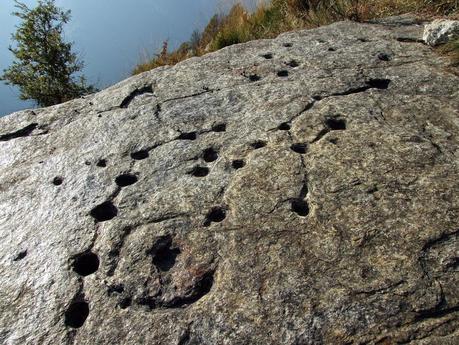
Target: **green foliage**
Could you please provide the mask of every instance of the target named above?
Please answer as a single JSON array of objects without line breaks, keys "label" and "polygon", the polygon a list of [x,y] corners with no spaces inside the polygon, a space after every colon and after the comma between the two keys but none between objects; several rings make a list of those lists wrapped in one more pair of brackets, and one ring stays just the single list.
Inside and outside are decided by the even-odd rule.
[{"label": "green foliage", "polygon": [[0,79],[6,81],[7,84],[18,86],[21,92],[20,98],[24,100],[33,99],[40,106],[48,106],[61,103],[95,91],[95,87],[86,85],[86,81],[83,75],[75,77],[74,74],[82,70],[83,64],[72,51],[72,43],[63,42],[63,27],[70,19],[70,11],[65,11],[55,6],[54,0],[39,0],[37,7],[31,9],[24,4],[15,0],[17,11],[12,14],[23,20],[12,37],[17,46],[8,48],[15,55],[15,60],[9,68],[5,70]]}]

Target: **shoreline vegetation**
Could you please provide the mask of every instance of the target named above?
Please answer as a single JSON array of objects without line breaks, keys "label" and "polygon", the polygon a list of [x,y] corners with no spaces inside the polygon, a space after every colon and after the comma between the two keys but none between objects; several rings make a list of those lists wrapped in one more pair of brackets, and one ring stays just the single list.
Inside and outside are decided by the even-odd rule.
[{"label": "shoreline vegetation", "polygon": [[[273,0],[268,3],[261,3],[254,11],[250,12],[241,4],[234,5],[227,14],[217,14],[212,17],[203,31],[194,31],[189,40],[181,44],[177,49],[169,51],[168,41],[164,41],[160,51],[152,57],[137,65],[132,71],[132,76],[165,65],[174,65],[188,58],[206,54],[234,44],[247,42],[253,40],[267,38],[273,38],[284,32],[295,30],[313,28],[330,24],[337,21],[350,20],[361,22],[384,17],[399,15],[406,13],[413,13],[422,18],[431,19],[441,17],[459,19],[459,0]],[[459,39],[439,49],[440,53],[451,57],[453,65],[459,65]]]}]

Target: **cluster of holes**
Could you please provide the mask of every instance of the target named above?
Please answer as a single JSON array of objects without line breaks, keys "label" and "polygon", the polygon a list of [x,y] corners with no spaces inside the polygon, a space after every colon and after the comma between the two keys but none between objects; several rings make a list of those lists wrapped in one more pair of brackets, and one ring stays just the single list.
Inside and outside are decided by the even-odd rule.
[{"label": "cluster of holes", "polygon": [[73,270],[78,274],[82,276],[86,276],[90,275],[94,273],[98,270],[100,262],[98,256],[94,253],[89,251],[80,254],[75,257],[73,263]]},{"label": "cluster of holes", "polygon": [[213,207],[208,213],[206,216],[206,219],[204,223],[204,226],[208,226],[212,223],[218,223],[223,221],[226,217],[226,211],[224,208],[220,207],[216,206],[218,207]]}]

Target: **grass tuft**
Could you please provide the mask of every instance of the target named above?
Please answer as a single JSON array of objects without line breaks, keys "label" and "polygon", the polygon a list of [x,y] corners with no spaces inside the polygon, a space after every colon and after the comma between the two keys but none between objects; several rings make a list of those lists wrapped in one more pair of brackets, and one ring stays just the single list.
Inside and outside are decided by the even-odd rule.
[{"label": "grass tuft", "polygon": [[[131,74],[138,74],[160,66],[173,65],[192,56],[199,56],[235,44],[263,38],[273,38],[283,32],[320,26],[343,20],[363,21],[411,12],[427,18],[432,18],[440,16],[448,16],[452,18],[459,18],[459,0],[273,0],[267,4],[261,3],[256,10],[250,13],[240,4],[235,4],[227,14],[213,16],[206,27],[202,32],[195,31],[189,41],[184,43],[178,48],[169,53],[167,40],[163,44],[161,50],[150,59],[137,65],[133,70]],[[459,64],[459,42],[455,41],[441,48],[442,53],[452,57],[454,64]]]}]

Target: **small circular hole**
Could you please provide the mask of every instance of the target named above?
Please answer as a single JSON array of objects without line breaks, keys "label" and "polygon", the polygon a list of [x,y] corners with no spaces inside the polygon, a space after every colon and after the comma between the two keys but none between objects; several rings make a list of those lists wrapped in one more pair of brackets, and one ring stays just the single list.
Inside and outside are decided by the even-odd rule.
[{"label": "small circular hole", "polygon": [[299,64],[296,60],[292,60],[288,63],[287,64],[287,65],[293,68],[298,67],[299,65]]},{"label": "small circular hole", "polygon": [[145,159],[149,157],[149,154],[147,150],[142,150],[138,151],[131,153],[131,158],[135,160],[141,160]]},{"label": "small circular hole", "polygon": [[181,133],[177,139],[180,140],[192,140],[190,141],[196,140],[197,136],[197,133],[195,132],[191,132],[187,133]]},{"label": "small circular hole", "polygon": [[252,148],[254,149],[258,149],[262,148],[266,146],[266,142],[259,140],[260,141],[253,142],[251,145]]},{"label": "small circular hole", "polygon": [[106,167],[107,165],[107,161],[104,159],[100,159],[96,164],[97,167]]},{"label": "small circular hole", "polygon": [[212,131],[217,132],[225,132],[226,130],[226,125],[225,123],[221,123],[221,124],[214,125],[212,128]]},{"label": "small circular hole", "polygon": [[301,199],[296,199],[292,201],[291,206],[292,211],[299,215],[299,216],[304,217],[308,215],[309,213],[309,207],[306,201]]},{"label": "small circular hole", "polygon": [[73,264],[73,270],[78,274],[82,276],[87,276],[94,273],[98,270],[100,262],[98,256],[91,252],[85,252],[75,257]]},{"label": "small circular hole", "polygon": [[110,220],[114,218],[118,215],[118,210],[114,204],[110,201],[107,201],[95,207],[90,211],[90,215],[98,222],[104,222]]},{"label": "small circular hole", "polygon": [[282,70],[277,72],[277,76],[282,77],[288,77],[289,73],[287,70]]},{"label": "small circular hole", "polygon": [[205,223],[204,224],[205,226],[209,226],[211,222],[215,222],[218,223],[223,221],[226,217],[226,212],[223,208],[219,207],[216,207],[212,208],[208,214],[207,214]]},{"label": "small circular hole", "polygon": [[136,176],[132,174],[123,174],[116,177],[115,182],[118,186],[123,187],[131,185],[137,182],[138,180],[137,176]]},{"label": "small circular hole", "polygon": [[251,82],[255,82],[261,80],[261,77],[255,74],[251,74],[253,75],[249,75],[248,77]]},{"label": "small circular hole", "polygon": [[208,175],[209,173],[209,168],[206,167],[196,166],[188,173],[191,175],[195,177],[204,177]]},{"label": "small circular hole", "polygon": [[297,153],[301,154],[305,154],[307,151],[307,144],[303,143],[296,143],[291,145],[291,150],[292,150]]},{"label": "small circular hole", "polygon": [[202,157],[203,157],[204,161],[208,162],[212,162],[218,159],[218,153],[216,150],[212,148],[207,148],[209,149],[204,150]]},{"label": "small circular hole", "polygon": [[244,160],[233,160],[232,163],[232,167],[237,170],[238,169],[244,168],[245,164]]},{"label": "small circular hole", "polygon": [[289,123],[285,122],[283,123],[281,123],[278,127],[279,130],[287,131],[290,130],[291,126]]},{"label": "small circular hole", "polygon": [[79,302],[75,302],[71,304],[65,313],[65,324],[72,328],[78,328],[82,327],[87,318],[89,314],[89,306],[87,302],[83,301]]},{"label": "small circular hole", "polygon": [[62,184],[63,182],[63,178],[59,176],[57,177],[55,177],[52,182],[55,186],[58,186]]}]

